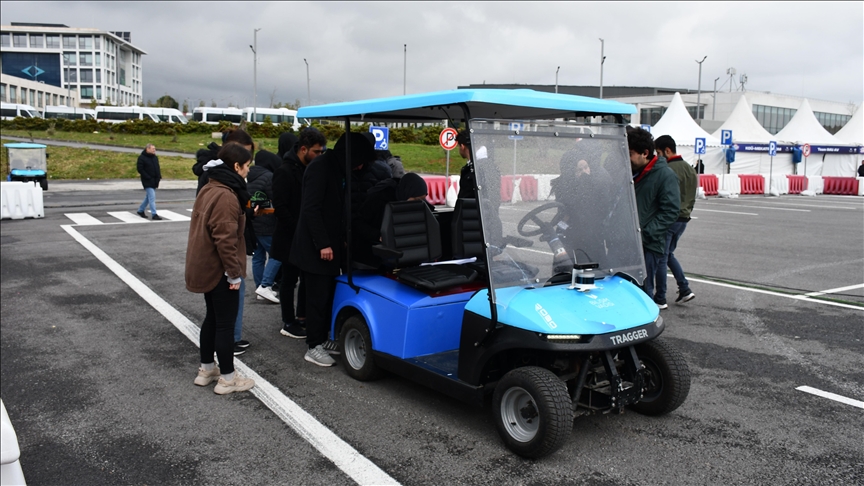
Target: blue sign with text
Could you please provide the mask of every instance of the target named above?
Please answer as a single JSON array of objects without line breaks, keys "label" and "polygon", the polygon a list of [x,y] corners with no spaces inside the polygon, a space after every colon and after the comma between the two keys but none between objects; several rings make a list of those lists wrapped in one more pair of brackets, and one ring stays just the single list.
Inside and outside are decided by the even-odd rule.
[{"label": "blue sign with text", "polygon": [[769,156],[776,156],[777,152],[777,145],[776,141],[770,141],[768,145],[768,152]]},{"label": "blue sign with text", "polygon": [[389,127],[370,126],[369,131],[373,134],[375,138],[374,150],[388,150],[389,131]]},{"label": "blue sign with text", "polygon": [[702,155],[706,154],[706,139],[704,138],[697,138],[695,139],[694,150],[695,154]]},{"label": "blue sign with text", "polygon": [[731,145],[732,143],[732,130],[722,130],[721,133],[721,144],[724,145]]}]

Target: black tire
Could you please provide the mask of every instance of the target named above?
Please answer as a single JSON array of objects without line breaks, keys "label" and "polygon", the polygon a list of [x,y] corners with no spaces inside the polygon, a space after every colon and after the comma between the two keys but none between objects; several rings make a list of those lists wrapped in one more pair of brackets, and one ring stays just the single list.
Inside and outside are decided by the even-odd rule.
[{"label": "black tire", "polygon": [[537,367],[521,367],[507,373],[498,383],[493,394],[493,411],[496,427],[506,446],[518,455],[528,458],[539,458],[550,454],[560,448],[569,437],[573,426],[572,402],[569,396],[566,384],[549,370]]},{"label": "black tire", "polygon": [[375,363],[372,351],[372,341],[368,327],[362,316],[356,315],[348,318],[342,326],[338,343],[344,368],[349,376],[360,381],[370,381],[381,377],[382,372]]},{"label": "black tire", "polygon": [[651,341],[635,345],[637,356],[648,371],[645,395],[639,402],[629,407],[637,413],[653,416],[668,414],[678,408],[686,399],[689,393],[691,378],[690,370],[683,356],[674,345],[660,338]]},{"label": "black tire", "polygon": [[39,182],[41,187],[43,191],[47,191],[48,189],[48,183],[47,179],[41,179]]}]

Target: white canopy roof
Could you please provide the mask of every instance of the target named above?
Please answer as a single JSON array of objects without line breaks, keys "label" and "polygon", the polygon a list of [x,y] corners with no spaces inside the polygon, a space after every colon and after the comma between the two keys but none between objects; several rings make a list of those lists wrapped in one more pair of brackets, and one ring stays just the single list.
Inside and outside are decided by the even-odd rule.
[{"label": "white canopy roof", "polygon": [[651,132],[655,140],[662,135],[669,135],[674,139],[677,145],[686,145],[690,146],[695,145],[695,138],[705,138],[707,145],[720,146],[720,140],[707,132],[696,123],[687,110],[681,97],[680,93],[676,92],[667,110],[657,123],[652,129]]},{"label": "white canopy roof", "polygon": [[807,99],[804,100],[796,113],[787,125],[778,133],[773,137],[778,143],[799,144],[807,143],[810,144],[845,145],[828,132],[815,117]]},{"label": "white canopy roof", "polygon": [[843,128],[834,135],[836,139],[847,144],[855,144],[864,145],[864,110],[862,110],[862,105],[859,105],[852,117]]},{"label": "white canopy roof", "polygon": [[720,139],[722,130],[732,130],[733,141],[738,142],[769,143],[774,138],[758,121],[753,114],[751,107],[743,93],[738,102],[727,120],[711,135]]}]

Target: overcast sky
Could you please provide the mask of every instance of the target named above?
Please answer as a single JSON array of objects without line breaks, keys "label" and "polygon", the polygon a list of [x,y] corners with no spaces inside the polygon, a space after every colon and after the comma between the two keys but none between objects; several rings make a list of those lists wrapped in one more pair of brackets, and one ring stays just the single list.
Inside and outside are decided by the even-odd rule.
[{"label": "overcast sky", "polygon": [[[269,106],[270,101],[307,103],[306,59],[309,65],[312,104],[400,95],[403,91],[403,65],[407,65],[407,93],[416,93],[450,89],[473,83],[555,84],[556,67],[560,66],[558,85],[599,85],[601,37],[605,40],[604,86],[648,86],[697,89],[699,68],[697,61],[708,55],[702,66],[702,91],[712,91],[715,79],[728,91],[727,67],[748,76],[747,89],[832,101],[861,103],[864,96],[864,2],[632,2],[80,2],[0,2],[0,7],[2,26],[17,22],[47,22],[112,31],[130,31],[133,44],[147,52],[143,60],[144,100],[154,100],[166,93],[194,108],[200,102],[251,107],[253,100],[253,29],[258,28],[257,106]],[[407,48],[407,64],[403,64],[404,44]]]}]

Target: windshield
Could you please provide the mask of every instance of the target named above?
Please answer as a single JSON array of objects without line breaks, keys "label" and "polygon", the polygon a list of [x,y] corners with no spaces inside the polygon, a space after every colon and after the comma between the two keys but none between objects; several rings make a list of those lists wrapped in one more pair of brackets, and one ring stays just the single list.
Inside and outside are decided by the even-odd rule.
[{"label": "windshield", "polygon": [[182,124],[186,124],[188,123],[188,119],[185,116],[177,114],[178,115],[174,115],[180,122]]},{"label": "windshield", "polygon": [[625,130],[622,125],[593,125],[558,122],[538,122],[514,125],[511,120],[471,120],[471,141],[481,214],[492,288],[543,286],[555,275],[568,283],[574,264],[596,263],[595,276],[600,278],[622,272],[642,281],[645,273]]}]

